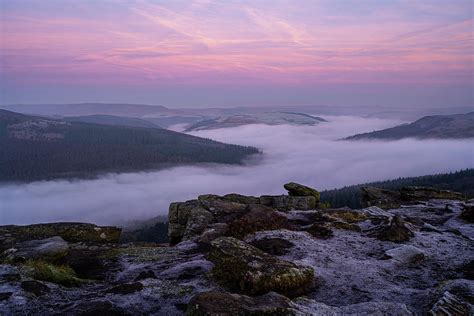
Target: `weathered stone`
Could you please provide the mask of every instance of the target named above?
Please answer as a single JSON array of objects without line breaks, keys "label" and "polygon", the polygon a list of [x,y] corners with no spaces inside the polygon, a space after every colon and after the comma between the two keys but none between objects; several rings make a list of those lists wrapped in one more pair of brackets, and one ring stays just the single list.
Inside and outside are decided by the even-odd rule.
[{"label": "weathered stone", "polygon": [[[33,225],[21,226],[12,225],[4,226],[0,226],[0,235],[8,234],[11,236],[10,241],[18,242],[28,240],[43,239],[58,236],[69,242],[82,242],[105,243],[118,243],[121,232],[121,228],[110,226],[98,226],[93,224],[81,223],[71,223],[68,222],[64,223],[34,224]],[[12,244],[6,245],[1,243],[0,250],[4,250],[10,248]]]},{"label": "weathered stone", "polygon": [[455,315],[469,315],[469,309],[467,305],[460,300],[454,295],[447,291],[446,291],[440,299],[435,303],[430,311],[430,315],[448,315],[446,316]]},{"label": "weathered stone", "polygon": [[406,187],[402,187],[399,191],[395,191],[372,187],[365,187],[361,188],[362,198],[363,201],[366,206],[377,206],[384,209],[392,209],[400,207],[401,205],[414,204],[420,201],[426,201],[432,199],[459,200],[464,200],[465,196],[459,193],[455,192],[428,187],[412,187],[408,186]]},{"label": "weathered stone", "polygon": [[400,207],[401,200],[399,192],[390,190],[373,187],[362,187],[361,190],[362,201],[364,205],[368,207],[372,206],[376,206],[383,209],[387,209],[396,208]]},{"label": "weathered stone", "polygon": [[401,263],[416,263],[424,259],[425,255],[424,252],[417,248],[413,246],[409,245],[403,245],[403,246],[391,249],[386,251],[385,255]]},{"label": "weathered stone", "polygon": [[289,315],[294,315],[294,311],[290,310],[290,303],[289,299],[276,293],[271,292],[262,296],[252,297],[237,294],[233,294],[222,292],[207,292],[201,293],[194,296],[189,303],[186,315],[197,316],[217,315],[221,316],[242,315],[276,315],[280,316]]},{"label": "weathered stone", "polygon": [[223,199],[219,196],[213,195],[202,195],[198,197],[201,206],[203,207],[214,215],[216,222],[224,222],[226,223],[240,217],[247,212],[247,205],[242,203],[233,202],[228,200]]},{"label": "weathered stone", "polygon": [[139,282],[136,282],[132,283],[126,283],[118,285],[107,290],[108,293],[119,294],[124,294],[122,295],[130,294],[135,292],[140,291],[143,289],[143,284]]},{"label": "weathered stone", "polygon": [[249,196],[242,195],[234,193],[230,193],[232,194],[227,194],[222,197],[224,199],[228,201],[245,204],[260,204],[260,200],[259,197]]},{"label": "weathered stone", "polygon": [[242,238],[249,234],[253,233],[257,231],[278,229],[284,227],[288,219],[280,213],[268,207],[261,205],[249,205],[249,212],[238,219],[233,221],[229,225],[229,234],[234,237],[238,238]]},{"label": "weathered stone", "polygon": [[333,233],[331,229],[325,226],[317,224],[314,224],[304,230],[306,231],[312,235],[313,237],[321,239],[327,239],[333,236]]},{"label": "weathered stone", "polygon": [[58,236],[49,238],[37,240],[31,240],[18,243],[15,246],[15,252],[11,252],[11,259],[16,260],[23,259],[21,260],[34,259],[40,259],[52,262],[62,258],[67,255],[69,248],[68,243]]},{"label": "weathered stone", "polygon": [[35,280],[28,280],[30,281],[25,281],[21,282],[21,288],[27,292],[33,293],[34,295],[39,296],[45,295],[51,291],[49,287],[42,283]]},{"label": "weathered stone", "polygon": [[285,212],[293,210],[311,210],[317,208],[317,202],[315,196],[294,196],[282,195],[274,196],[268,195],[264,195],[260,197],[260,204],[271,207],[276,209],[280,211],[285,211]]},{"label": "weathered stone", "polygon": [[423,201],[433,199],[458,200],[465,200],[465,196],[463,194],[456,192],[429,187],[424,187],[408,186],[400,189],[400,195],[402,200],[407,201]]},{"label": "weathered stone", "polygon": [[219,280],[230,287],[237,288],[252,295],[265,293],[273,291],[289,296],[296,296],[301,295],[309,291],[314,286],[314,271],[311,267],[299,266],[293,263],[276,258],[244,242],[232,237],[220,237],[211,243],[211,251],[208,258],[215,264],[213,271],[213,275]]},{"label": "weathered stone", "polygon": [[288,253],[290,248],[294,246],[292,243],[284,239],[278,238],[264,238],[262,239],[256,240],[250,243],[253,246],[269,254],[278,256],[283,255]]},{"label": "weathered stone", "polygon": [[169,207],[168,218],[168,235],[170,244],[173,245],[178,243],[182,240],[185,233],[188,220],[192,210],[198,208],[200,204],[198,200],[191,200],[184,202],[175,202],[171,203]]},{"label": "weathered stone", "polygon": [[182,241],[182,239],[186,228],[187,227],[178,223],[169,222],[168,225],[168,237],[170,245],[175,245]]},{"label": "weathered stone", "polygon": [[284,187],[288,192],[290,196],[311,196],[315,197],[317,203],[321,202],[320,201],[320,193],[316,190],[307,186],[299,184],[294,182],[292,182],[284,184]]},{"label": "weathered stone", "polygon": [[210,224],[214,222],[214,217],[211,212],[208,211],[200,207],[198,207],[191,210],[186,226],[183,237],[183,240],[189,240],[193,239],[201,234],[208,226]]},{"label": "weathered stone", "polygon": [[391,219],[387,225],[383,225],[372,232],[370,235],[375,237],[383,241],[402,242],[409,241],[414,235],[412,231],[405,226],[403,219],[399,216],[395,216]]},{"label": "weathered stone", "polygon": [[229,229],[229,225],[225,223],[216,223],[208,226],[208,228],[201,234],[197,240],[197,242],[206,244],[210,244],[211,241],[219,237],[224,236],[228,233]]}]

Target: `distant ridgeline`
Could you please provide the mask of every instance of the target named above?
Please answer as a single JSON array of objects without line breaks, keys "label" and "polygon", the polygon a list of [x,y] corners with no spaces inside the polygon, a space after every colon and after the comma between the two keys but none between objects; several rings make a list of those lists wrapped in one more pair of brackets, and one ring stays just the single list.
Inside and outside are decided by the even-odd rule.
[{"label": "distant ridgeline", "polygon": [[342,207],[347,206],[353,208],[359,208],[363,207],[361,201],[361,187],[368,186],[394,190],[399,189],[404,186],[425,186],[454,191],[462,193],[468,198],[474,198],[474,169],[466,169],[459,171],[450,173],[415,177],[400,178],[392,180],[362,184],[344,187],[339,189],[328,190],[320,192],[321,202],[325,203],[329,203],[331,207]]},{"label": "distant ridgeline", "polygon": [[119,126],[60,120],[21,114],[0,109],[0,181],[25,181],[44,180],[56,178],[89,177],[102,173],[144,170],[158,168],[169,165],[200,163],[216,163],[239,164],[250,155],[258,153],[257,148],[227,144],[158,128],[146,128],[126,126]]}]

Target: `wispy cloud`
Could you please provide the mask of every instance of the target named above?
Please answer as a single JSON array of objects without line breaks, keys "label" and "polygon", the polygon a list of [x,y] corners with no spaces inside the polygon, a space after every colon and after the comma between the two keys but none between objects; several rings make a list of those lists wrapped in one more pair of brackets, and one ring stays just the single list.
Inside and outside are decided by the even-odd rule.
[{"label": "wispy cloud", "polygon": [[310,85],[326,83],[344,84],[349,83],[423,84],[468,85],[472,83],[473,22],[471,1],[446,1],[433,3],[429,1],[282,1],[176,1],[168,2],[144,0],[116,5],[113,1],[93,3],[71,0],[67,8],[53,1],[44,1],[44,7],[27,0],[7,3],[3,11],[0,47],[3,56],[15,56],[15,58],[2,57],[1,68],[4,73],[2,80],[9,84],[19,81],[31,86],[48,83],[106,85],[123,84],[149,86],[160,84],[195,84],[255,85],[262,82],[279,85]]}]

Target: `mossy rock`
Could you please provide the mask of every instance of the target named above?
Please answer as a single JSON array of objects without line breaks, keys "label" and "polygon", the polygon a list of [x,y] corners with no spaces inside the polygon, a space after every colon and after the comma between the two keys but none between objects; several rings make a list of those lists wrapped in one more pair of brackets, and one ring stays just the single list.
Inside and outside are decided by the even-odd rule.
[{"label": "mossy rock", "polygon": [[58,236],[69,242],[82,242],[105,243],[118,243],[120,238],[121,230],[120,228],[111,226],[98,226],[93,224],[83,223],[71,223],[66,223],[37,224],[22,226],[11,225],[5,226],[0,226],[0,235],[10,235],[10,242],[12,241],[16,242],[28,240],[43,239]]},{"label": "mossy rock", "polygon": [[261,195],[260,198],[260,204],[271,207],[281,211],[285,212],[293,210],[313,210],[317,208],[318,204],[317,199],[313,196],[299,196],[279,195],[275,196],[267,195]]},{"label": "mossy rock", "polygon": [[341,221],[336,221],[331,223],[330,222],[330,226],[340,229],[349,230],[359,232],[361,231],[361,228],[356,224],[348,223]]},{"label": "mossy rock", "polygon": [[288,183],[284,184],[284,187],[288,192],[290,196],[311,196],[315,197],[317,203],[319,203],[320,199],[320,193],[316,190],[310,187],[293,182]]},{"label": "mossy rock", "polygon": [[242,195],[234,193],[230,193],[232,194],[227,194],[223,196],[223,199],[233,202],[245,204],[260,204],[260,200],[259,197],[249,196]]},{"label": "mossy rock", "polygon": [[213,275],[219,281],[225,285],[233,289],[240,290],[247,294],[254,295],[263,294],[272,291],[291,297],[299,296],[306,293],[311,290],[314,285],[314,272],[313,268],[305,266],[300,266],[290,262],[272,256],[244,242],[232,237],[219,237],[211,243],[211,250],[209,254],[208,259],[214,263]]},{"label": "mossy rock", "polygon": [[39,260],[29,260],[23,264],[23,267],[27,269],[27,273],[31,275],[32,278],[39,280],[53,283],[69,287],[79,286],[87,281],[77,277],[73,269],[67,266],[61,265],[55,265]]},{"label": "mossy rock", "polygon": [[446,190],[436,189],[438,188],[427,187],[407,186],[400,189],[401,200],[414,201],[434,199],[460,200],[464,200],[467,198],[462,194],[457,192]]},{"label": "mossy rock", "polygon": [[355,210],[329,210],[328,209],[327,214],[331,215],[331,216],[344,221],[348,223],[356,223],[364,221],[370,218],[369,217],[368,215],[362,212]]}]

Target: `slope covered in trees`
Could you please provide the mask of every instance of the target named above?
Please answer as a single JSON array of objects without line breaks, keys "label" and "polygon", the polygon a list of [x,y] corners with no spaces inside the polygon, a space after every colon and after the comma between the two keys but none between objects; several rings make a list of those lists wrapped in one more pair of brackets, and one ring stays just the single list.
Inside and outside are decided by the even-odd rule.
[{"label": "slope covered in trees", "polygon": [[362,208],[360,187],[369,186],[394,190],[399,189],[404,186],[427,186],[447,190],[451,190],[465,194],[469,198],[474,198],[474,169],[466,169],[455,172],[443,174],[430,175],[417,177],[400,178],[392,180],[368,183],[344,187],[339,189],[321,191],[321,201],[324,203],[329,203],[331,207],[341,207],[348,206],[352,208]]},{"label": "slope covered in trees", "polygon": [[405,138],[436,139],[453,139],[474,138],[474,112],[464,114],[438,115],[426,116],[414,122],[407,124],[368,133],[358,134],[345,138],[345,140],[358,140],[371,139],[394,140]]},{"label": "slope covered in trees", "polygon": [[216,163],[239,164],[250,155],[258,152],[257,148],[227,144],[162,129],[103,125],[78,122],[68,122],[20,114],[0,109],[0,177],[0,181],[28,181],[58,178],[89,177],[106,172],[131,171],[152,169],[171,165],[201,163]]}]

